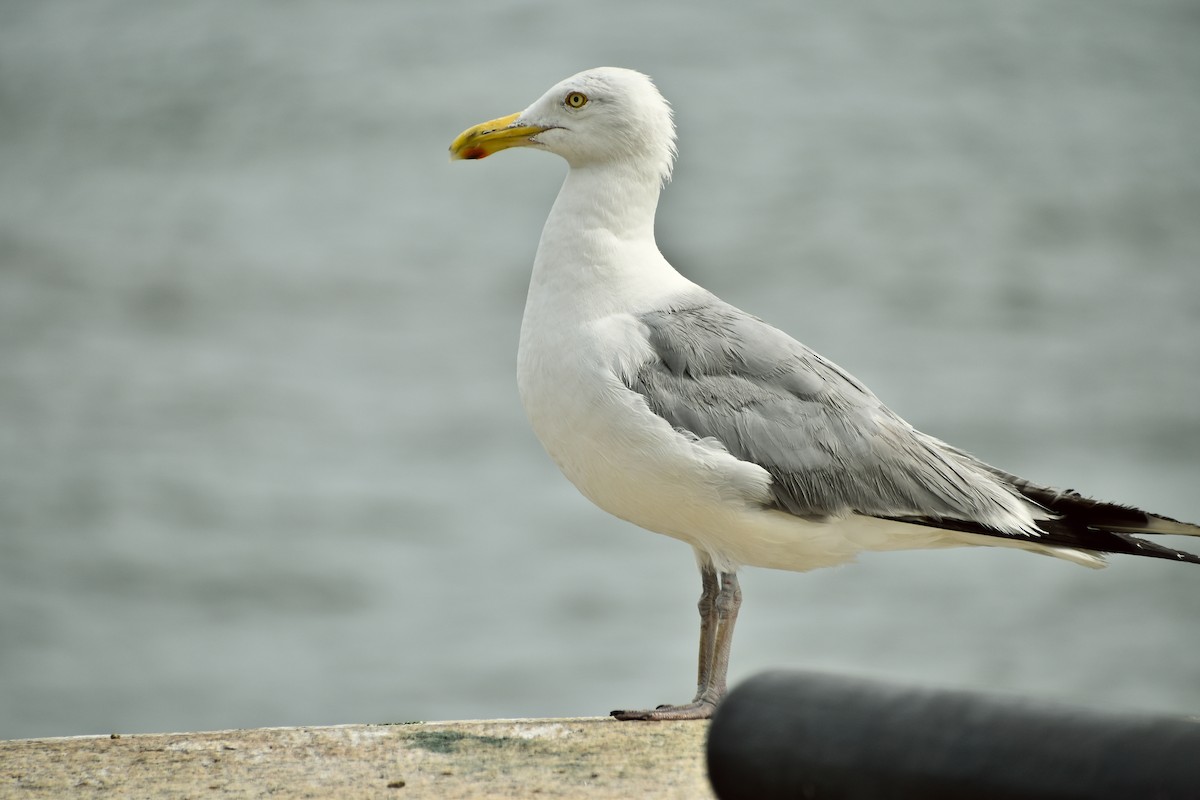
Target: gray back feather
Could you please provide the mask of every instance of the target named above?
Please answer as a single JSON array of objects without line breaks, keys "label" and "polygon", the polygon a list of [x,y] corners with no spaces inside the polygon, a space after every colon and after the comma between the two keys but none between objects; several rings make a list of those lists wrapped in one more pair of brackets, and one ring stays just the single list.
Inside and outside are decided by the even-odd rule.
[{"label": "gray back feather", "polygon": [[651,410],[681,431],[718,440],[733,456],[760,465],[772,475],[774,499],[779,507],[804,518],[822,518],[855,512],[870,515],[966,519],[1012,529],[1016,496],[979,462],[917,431],[888,409],[865,386],[831,362],[767,324],[711,296],[696,305],[646,313],[640,317],[657,358],[642,365],[628,383],[630,388],[644,396]]}]

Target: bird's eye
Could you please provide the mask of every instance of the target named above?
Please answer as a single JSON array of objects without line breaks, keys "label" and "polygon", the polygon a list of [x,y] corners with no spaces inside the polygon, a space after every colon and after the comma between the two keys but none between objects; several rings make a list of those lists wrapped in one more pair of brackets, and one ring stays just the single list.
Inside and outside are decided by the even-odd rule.
[{"label": "bird's eye", "polygon": [[580,92],[571,92],[566,96],[565,101],[568,107],[576,109],[581,108],[587,104],[588,100],[587,96]]}]

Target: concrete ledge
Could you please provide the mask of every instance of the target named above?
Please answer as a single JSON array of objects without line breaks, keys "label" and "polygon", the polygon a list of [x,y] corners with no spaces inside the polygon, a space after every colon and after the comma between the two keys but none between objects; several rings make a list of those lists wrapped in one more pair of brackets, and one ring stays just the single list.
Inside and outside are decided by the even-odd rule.
[{"label": "concrete ledge", "polygon": [[606,718],[476,721],[241,730],[198,733],[120,735],[0,741],[0,798],[76,798],[99,797],[214,798],[270,796],[274,798],[530,798],[713,798],[704,766],[704,740],[709,725],[703,722],[623,723]]}]

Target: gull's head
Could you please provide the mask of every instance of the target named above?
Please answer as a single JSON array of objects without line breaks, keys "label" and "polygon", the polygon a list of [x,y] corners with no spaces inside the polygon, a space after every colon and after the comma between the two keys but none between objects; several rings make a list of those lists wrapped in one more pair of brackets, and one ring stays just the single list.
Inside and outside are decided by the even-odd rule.
[{"label": "gull's head", "polygon": [[669,179],[675,155],[675,132],[670,107],[649,78],[633,70],[604,67],[584,71],[558,83],[522,112],[482,123],[466,130],[455,139],[450,148],[451,159],[480,159],[504,149],[515,147],[532,147],[560,154],[573,168],[617,164],[632,167],[665,182]]}]

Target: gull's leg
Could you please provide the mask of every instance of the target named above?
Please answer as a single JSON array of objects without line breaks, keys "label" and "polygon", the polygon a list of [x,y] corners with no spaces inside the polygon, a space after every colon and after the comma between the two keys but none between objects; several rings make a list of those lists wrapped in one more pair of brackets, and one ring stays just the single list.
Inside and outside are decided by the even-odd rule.
[{"label": "gull's leg", "polygon": [[709,718],[726,691],[726,679],[733,632],[741,602],[741,592],[735,572],[720,573],[720,586],[714,597],[712,592],[717,589],[717,576],[712,567],[701,567],[703,589],[699,605],[701,620],[701,632],[697,695],[691,703],[676,706],[664,705],[654,709],[638,711],[619,710],[610,714],[620,720],[681,720]]},{"label": "gull's leg", "polygon": [[715,644],[712,670],[705,694],[712,699],[713,707],[725,695],[727,688],[727,674],[732,642],[733,633],[742,600],[740,586],[735,572],[722,573],[721,587],[716,602],[719,625]]},{"label": "gull's leg", "polygon": [[701,564],[702,593],[697,605],[700,617],[700,634],[698,662],[697,692],[693,702],[699,701],[708,685],[712,672],[717,632],[719,625],[716,602],[719,591],[719,582],[716,570],[710,563]]}]

